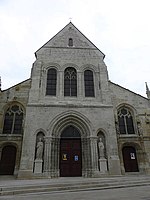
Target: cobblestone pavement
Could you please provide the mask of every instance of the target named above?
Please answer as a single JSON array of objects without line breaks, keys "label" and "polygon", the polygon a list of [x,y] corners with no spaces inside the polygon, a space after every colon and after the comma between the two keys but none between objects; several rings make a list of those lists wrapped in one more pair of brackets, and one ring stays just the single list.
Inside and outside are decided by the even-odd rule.
[{"label": "cobblestone pavement", "polygon": [[70,192],[46,193],[31,194],[21,195],[6,196],[0,197],[0,200],[44,200],[150,200],[150,186],[139,186],[141,187],[123,188],[114,189],[100,190],[93,190],[78,192]]}]

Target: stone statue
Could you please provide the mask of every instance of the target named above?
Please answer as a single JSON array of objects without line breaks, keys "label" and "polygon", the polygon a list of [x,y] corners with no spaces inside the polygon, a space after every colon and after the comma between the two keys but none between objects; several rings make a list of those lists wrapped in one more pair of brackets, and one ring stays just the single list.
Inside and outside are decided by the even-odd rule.
[{"label": "stone statue", "polygon": [[148,117],[146,112],[145,114],[145,121],[147,125],[148,123],[149,125],[150,121]]},{"label": "stone statue", "polygon": [[121,133],[120,132],[119,128],[119,124],[116,120],[115,125],[117,134]]},{"label": "stone statue", "polygon": [[36,147],[36,159],[41,160],[42,160],[43,152],[43,145],[42,138],[39,138],[39,140]]},{"label": "stone statue", "polygon": [[142,135],[143,131],[142,130],[141,123],[139,123],[137,124],[138,130],[139,135]]},{"label": "stone statue", "polygon": [[100,138],[99,141],[98,145],[99,149],[100,158],[104,158],[105,157],[104,154],[104,149],[105,149],[103,141],[102,143],[102,138]]}]

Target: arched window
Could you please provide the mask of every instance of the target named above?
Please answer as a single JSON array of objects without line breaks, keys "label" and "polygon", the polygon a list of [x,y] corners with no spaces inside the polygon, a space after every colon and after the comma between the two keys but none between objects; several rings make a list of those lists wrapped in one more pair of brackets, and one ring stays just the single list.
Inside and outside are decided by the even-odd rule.
[{"label": "arched window", "polygon": [[47,73],[47,82],[46,91],[46,95],[49,95],[56,96],[56,91],[57,77],[57,73],[56,69],[52,68],[53,69],[49,69]]},{"label": "arched window", "polygon": [[64,76],[64,96],[77,96],[77,74],[75,69],[71,67],[69,67],[65,69]]},{"label": "arched window", "polygon": [[23,119],[23,111],[21,107],[17,105],[12,105],[14,106],[9,107],[5,114],[4,124],[3,129],[3,134],[22,134],[22,129],[23,131],[22,127]]},{"label": "arched window", "polygon": [[68,42],[68,46],[71,47],[73,47],[73,39],[71,38],[69,38]]},{"label": "arched window", "polygon": [[90,70],[86,70],[84,73],[84,79],[85,93],[85,97],[94,97],[95,96],[94,91],[94,87],[93,72]]},{"label": "arched window", "polygon": [[128,108],[124,107],[122,109],[121,107],[118,111],[118,115],[119,127],[120,134],[135,134],[133,122],[133,118],[131,113]]}]

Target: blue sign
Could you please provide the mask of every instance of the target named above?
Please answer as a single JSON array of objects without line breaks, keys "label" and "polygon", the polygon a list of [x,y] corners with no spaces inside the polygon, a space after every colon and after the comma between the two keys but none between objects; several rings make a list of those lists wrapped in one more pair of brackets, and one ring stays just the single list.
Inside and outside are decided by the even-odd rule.
[{"label": "blue sign", "polygon": [[78,155],[75,155],[74,158],[75,161],[78,161]]}]

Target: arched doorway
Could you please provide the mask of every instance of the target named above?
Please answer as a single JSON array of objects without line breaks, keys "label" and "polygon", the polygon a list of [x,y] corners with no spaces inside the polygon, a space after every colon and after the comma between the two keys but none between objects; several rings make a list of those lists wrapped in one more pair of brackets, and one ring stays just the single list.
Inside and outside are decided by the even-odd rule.
[{"label": "arched doorway", "polygon": [[5,146],[2,150],[2,153],[0,163],[0,175],[13,175],[14,173],[15,164],[16,158],[16,147],[15,147],[11,145],[7,145],[9,146]]},{"label": "arched doorway", "polygon": [[127,147],[123,147],[122,151],[124,164],[125,172],[137,172],[139,171],[137,159],[136,152],[135,148],[131,146],[125,146]]},{"label": "arched doorway", "polygon": [[62,132],[60,142],[60,176],[63,177],[69,177],[82,176],[82,158],[81,141],[81,137],[79,132],[78,129],[73,126],[70,125]]}]

